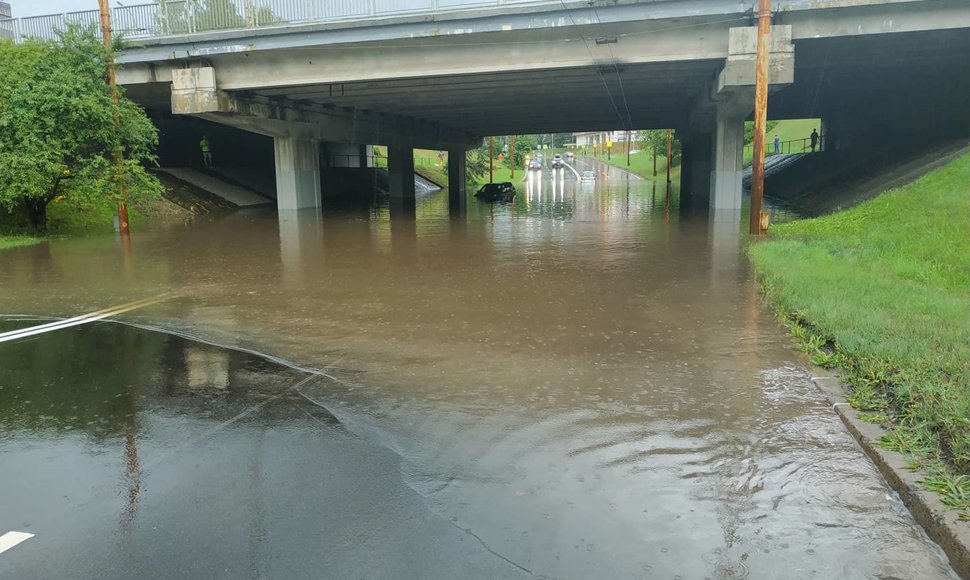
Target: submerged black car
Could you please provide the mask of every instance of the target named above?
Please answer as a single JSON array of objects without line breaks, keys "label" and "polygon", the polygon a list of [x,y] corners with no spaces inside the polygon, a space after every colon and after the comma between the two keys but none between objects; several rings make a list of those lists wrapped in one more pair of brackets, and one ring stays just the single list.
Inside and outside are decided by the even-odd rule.
[{"label": "submerged black car", "polygon": [[479,200],[489,202],[511,202],[514,198],[516,191],[514,185],[510,182],[502,182],[500,183],[489,183],[482,186],[475,195]]}]

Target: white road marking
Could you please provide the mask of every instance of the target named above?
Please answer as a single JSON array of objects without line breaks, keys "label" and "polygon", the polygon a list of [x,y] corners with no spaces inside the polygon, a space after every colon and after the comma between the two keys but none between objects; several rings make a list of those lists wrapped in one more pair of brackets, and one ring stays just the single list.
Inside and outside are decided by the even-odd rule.
[{"label": "white road marking", "polygon": [[567,163],[563,164],[572,171],[575,175],[577,179],[577,180],[581,180],[581,177],[577,170]]},{"label": "white road marking", "polygon": [[34,537],[34,534],[12,531],[0,536],[0,554],[12,548],[26,540]]},{"label": "white road marking", "polygon": [[0,334],[0,343],[6,342],[53,331],[89,323],[157,303],[167,299],[166,295],[129,303],[64,320],[12,331]]}]

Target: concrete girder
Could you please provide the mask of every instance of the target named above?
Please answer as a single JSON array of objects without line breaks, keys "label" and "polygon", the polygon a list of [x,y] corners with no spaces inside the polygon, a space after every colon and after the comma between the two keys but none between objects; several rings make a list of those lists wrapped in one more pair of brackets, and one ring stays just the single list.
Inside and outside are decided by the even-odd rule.
[{"label": "concrete girder", "polygon": [[[407,15],[307,24],[295,23],[287,26],[262,29],[223,31],[141,40],[140,45],[122,55],[120,63],[159,61],[180,58],[210,57],[228,53],[314,47],[360,42],[375,42],[405,39],[432,39],[446,37],[465,37],[490,33],[499,34],[511,42],[517,34],[546,30],[594,26],[599,29],[634,23],[677,22],[679,27],[689,20],[728,20],[728,16],[743,17],[753,15],[752,3],[733,0],[681,0],[677,2],[641,2],[621,0],[611,4],[592,7],[584,0],[564,0],[562,5],[536,6],[505,6],[440,13],[431,18],[424,15]],[[935,0],[781,0],[775,4],[775,13],[787,20],[825,12],[833,13],[859,11],[876,19],[886,17],[882,26],[891,18],[887,13],[932,12],[923,6],[940,3]],[[796,38],[818,37],[819,31],[806,27],[805,33]],[[916,27],[894,18],[890,26],[912,28]],[[598,30],[588,36],[596,36],[609,32]],[[959,5],[962,0],[954,0],[953,4]]]},{"label": "concrete girder", "polygon": [[172,110],[174,114],[190,114],[273,137],[292,137],[362,144],[404,145],[440,149],[450,148],[476,148],[481,141],[481,137],[406,117],[357,111],[347,112],[310,104],[296,104],[282,99],[274,100],[259,97],[241,98],[219,89],[215,80],[215,71],[210,66],[175,70],[172,94]]},{"label": "concrete girder", "polygon": [[[669,23],[625,24],[613,30],[575,30],[582,27],[556,28],[554,34],[533,30],[515,34],[501,33],[437,37],[420,41],[342,45],[318,45],[294,50],[282,48],[270,51],[248,50],[200,54],[194,58],[204,58],[217,69],[219,86],[225,90],[253,90],[273,87],[352,82],[371,80],[458,76],[458,75],[519,72],[524,73],[539,69],[570,69],[595,67],[614,62],[629,63],[666,63],[684,61],[722,59],[727,55],[725,36],[728,25],[722,23],[704,24],[698,19],[697,24],[688,28],[673,26]],[[179,64],[169,56],[155,60],[154,70],[132,58],[126,58],[119,80],[123,85],[167,79]],[[585,40],[585,36],[599,36],[603,33],[623,37],[616,44],[600,46]]]},{"label": "concrete girder", "polygon": [[791,25],[793,32],[792,39],[796,41],[844,37],[962,29],[970,28],[970,11],[965,0],[881,0],[877,2],[858,0],[852,4],[837,6],[841,2],[814,2],[815,7],[801,10],[778,10],[775,14],[774,25],[784,24]]},{"label": "concrete girder", "polygon": [[[594,85],[574,86],[567,92],[550,94],[548,86],[545,91],[534,89],[517,89],[513,88],[485,93],[477,93],[461,90],[444,91],[438,95],[417,91],[412,94],[382,95],[378,98],[370,97],[357,100],[350,98],[329,98],[323,95],[300,95],[288,98],[295,101],[326,103],[330,105],[379,110],[388,110],[392,107],[399,111],[435,109],[444,106],[461,109],[466,109],[478,106],[513,107],[539,107],[550,104],[567,103],[576,103],[577,96],[601,96],[605,98],[614,93],[620,98],[620,88],[614,79],[605,78]],[[684,88],[657,84],[652,82],[626,79],[623,83],[623,92],[629,95],[656,97],[666,97],[682,101]],[[604,90],[604,81],[612,86],[609,94]],[[270,99],[274,98],[261,92],[255,93]],[[707,79],[697,79],[698,84]]]},{"label": "concrete girder", "polygon": [[[496,87],[501,89],[544,86],[546,81],[555,81],[571,88],[580,81],[601,83],[600,74],[612,75],[615,71],[614,66],[600,66],[569,69],[553,69],[537,68],[524,71],[442,76],[429,76],[421,78],[391,79],[332,83],[320,83],[260,89],[260,93],[269,96],[286,94],[292,96],[311,93],[330,98],[346,97],[356,99],[374,95],[399,94],[417,90],[422,90],[436,93],[455,88],[476,91]],[[712,70],[719,69],[723,63],[723,58],[683,62],[633,64],[626,62],[617,66],[628,77],[642,76],[657,81],[709,75]]]}]

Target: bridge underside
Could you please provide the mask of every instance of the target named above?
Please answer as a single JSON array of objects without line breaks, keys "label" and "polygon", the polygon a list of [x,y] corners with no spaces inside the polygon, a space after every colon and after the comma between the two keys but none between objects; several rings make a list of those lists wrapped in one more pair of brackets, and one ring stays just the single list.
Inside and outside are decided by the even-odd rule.
[{"label": "bridge underside", "polygon": [[[752,112],[753,52],[731,32],[750,23],[750,13],[735,13],[733,19],[660,20],[599,25],[562,24],[553,29],[471,34],[259,50],[260,38],[253,41],[254,50],[217,50],[217,41],[197,45],[183,57],[144,65],[134,51],[121,75],[132,98],[150,108],[171,111],[171,84],[175,69],[196,66],[211,68],[216,79],[212,89],[237,104],[202,116],[254,130],[272,125],[265,120],[242,122],[240,112],[269,111],[273,126],[264,133],[280,138],[325,139],[330,129],[336,141],[428,147],[458,151],[472,147],[481,136],[601,130],[676,128],[685,144],[685,191],[709,197],[713,208],[740,208],[741,137],[743,122]],[[939,0],[935,2],[897,2],[878,7],[883,13],[866,12],[867,2],[853,8],[805,13],[778,13],[776,23],[791,24],[790,38],[772,47],[775,78],[768,118],[823,118],[827,128],[856,143],[888,133],[879,126],[917,127],[952,125],[954,133],[970,133],[965,97],[970,91],[970,12],[961,1]],[[279,130],[295,118],[321,126],[316,129]],[[166,46],[148,46],[147,54],[178,54]],[[406,128],[397,134],[386,129],[392,125]]]}]

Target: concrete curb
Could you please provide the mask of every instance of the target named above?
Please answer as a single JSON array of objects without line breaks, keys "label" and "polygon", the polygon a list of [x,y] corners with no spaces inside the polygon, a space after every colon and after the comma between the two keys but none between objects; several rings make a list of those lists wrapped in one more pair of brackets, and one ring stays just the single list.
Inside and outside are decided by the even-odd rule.
[{"label": "concrete curb", "polygon": [[922,489],[920,482],[923,474],[907,469],[905,457],[900,453],[881,448],[877,441],[888,432],[881,427],[861,420],[858,413],[845,399],[845,389],[834,374],[816,367],[811,381],[828,399],[846,427],[877,467],[890,486],[896,491],[915,519],[935,542],[940,545],[948,557],[952,567],[961,578],[970,580],[970,525],[957,519],[956,512],[947,508],[934,493]]}]

